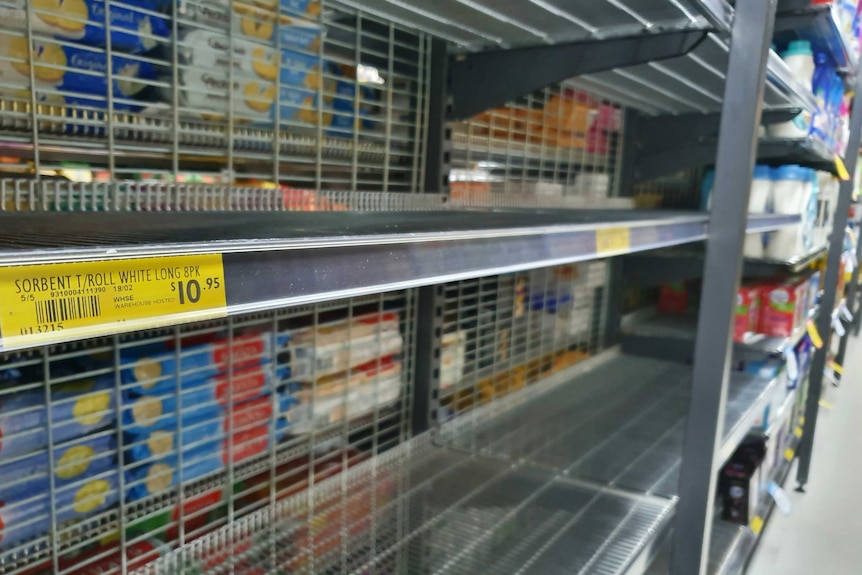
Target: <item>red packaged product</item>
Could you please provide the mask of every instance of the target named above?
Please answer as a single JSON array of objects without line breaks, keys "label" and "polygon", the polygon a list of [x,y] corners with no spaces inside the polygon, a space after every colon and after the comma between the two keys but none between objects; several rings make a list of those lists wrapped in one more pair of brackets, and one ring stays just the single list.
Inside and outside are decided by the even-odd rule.
[{"label": "red packaged product", "polygon": [[666,284],[661,286],[659,291],[658,310],[660,314],[677,315],[685,314],[688,310],[689,304],[689,294],[685,283],[676,283],[672,284]]},{"label": "red packaged product", "polygon": [[808,280],[799,278],[786,281],[778,285],[763,287],[761,294],[761,307],[759,331],[764,334],[779,337],[790,337],[795,329],[800,326],[806,314],[805,307]]},{"label": "red packaged product", "polygon": [[757,332],[759,327],[760,307],[760,295],[761,287],[754,285],[740,286],[737,293],[736,306],[734,320],[734,341],[743,341],[747,332]]}]

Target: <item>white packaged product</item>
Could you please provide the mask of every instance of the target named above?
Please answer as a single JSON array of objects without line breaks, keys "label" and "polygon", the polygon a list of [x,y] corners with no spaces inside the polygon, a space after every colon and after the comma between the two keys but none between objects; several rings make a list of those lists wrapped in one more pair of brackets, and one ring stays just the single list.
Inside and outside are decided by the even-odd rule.
[{"label": "white packaged product", "polygon": [[803,213],[808,203],[808,197],[811,193],[810,178],[810,169],[794,165],[780,166],[772,170],[773,213],[794,215]]},{"label": "white packaged product", "polygon": [[815,69],[815,64],[810,42],[806,40],[797,40],[789,43],[787,49],[781,53],[781,57],[793,73],[794,77],[805,87],[811,88]]},{"label": "white packaged product", "polygon": [[769,166],[761,165],[755,166],[750,192],[748,213],[760,214],[767,213],[769,209],[773,186],[772,171]]},{"label": "white packaged product", "polygon": [[811,113],[807,111],[803,111],[790,121],[773,124],[767,127],[767,133],[770,137],[794,139],[807,138],[811,128]]},{"label": "white packaged product", "polygon": [[466,342],[467,336],[465,330],[459,330],[454,332],[448,333],[443,335],[441,343],[440,372],[439,380],[441,389],[444,389],[456,384],[461,380],[465,366],[466,346]]},{"label": "white packaged product", "polygon": [[403,341],[400,331],[398,315],[394,313],[373,313],[348,320],[341,320],[323,324],[316,328],[307,328],[294,332],[288,346],[291,353],[291,377],[297,381],[307,381],[347,370],[377,358],[398,354],[402,351]]},{"label": "white packaged product", "polygon": [[383,407],[397,400],[400,396],[402,381],[401,363],[390,358],[384,358],[358,367],[350,372],[328,377],[318,381],[312,389],[304,389],[294,394],[297,403],[292,406],[286,415],[292,433],[304,433],[349,418],[353,418],[372,412],[376,408]]},{"label": "white packaged product", "polygon": [[765,255],[764,246],[764,233],[750,233],[745,236],[743,251],[743,256],[750,258],[761,258]]},{"label": "white packaged product", "polygon": [[784,228],[770,233],[766,249],[766,255],[771,258],[782,260],[788,260],[796,256],[804,255],[808,251],[805,246],[803,227],[800,223],[799,225]]}]

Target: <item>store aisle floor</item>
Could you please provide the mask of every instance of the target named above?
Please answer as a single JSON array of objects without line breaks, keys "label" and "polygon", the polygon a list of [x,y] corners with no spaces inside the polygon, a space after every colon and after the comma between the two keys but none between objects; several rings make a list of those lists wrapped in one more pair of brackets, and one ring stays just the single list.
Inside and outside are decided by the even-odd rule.
[{"label": "store aisle floor", "polygon": [[862,475],[862,360],[862,339],[850,339],[844,378],[840,388],[829,387],[824,398],[834,406],[830,410],[821,406],[809,484],[805,494],[795,493],[795,467],[785,486],[792,504],[792,512],[786,516],[774,511],[746,575],[859,575],[862,571],[862,487],[859,482]]}]

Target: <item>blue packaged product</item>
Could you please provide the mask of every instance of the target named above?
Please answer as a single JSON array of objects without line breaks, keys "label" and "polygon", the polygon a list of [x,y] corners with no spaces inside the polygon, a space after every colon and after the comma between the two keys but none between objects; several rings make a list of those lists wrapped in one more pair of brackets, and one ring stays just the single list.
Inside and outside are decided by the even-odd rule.
[{"label": "blue packaged product", "polygon": [[[107,47],[107,38],[105,32],[105,2],[101,0],[32,0],[33,9],[31,23],[34,32],[44,34],[94,47]],[[111,3],[110,8],[110,36],[112,49],[124,52],[137,53],[149,50],[156,46],[159,40],[168,37],[169,27],[167,18],[158,12],[156,2],[152,0],[125,0],[122,5]],[[27,6],[31,0],[0,0],[0,17],[9,27],[25,30],[27,25]]]},{"label": "blue packaged product", "polygon": [[[258,423],[272,417],[271,405],[272,401],[266,397],[273,387],[270,370],[265,368],[238,373],[230,380],[225,376],[214,378],[205,385],[183,390],[180,399],[184,437],[183,441],[192,443],[218,432],[227,414],[228,399],[232,400],[235,427],[241,427],[244,421]],[[145,396],[124,397],[123,410],[124,433],[137,444],[132,456],[141,459],[153,450],[152,439],[163,446],[167,435],[163,433],[152,435],[157,431],[173,434],[179,425],[176,394],[168,394],[160,396],[151,395]],[[229,393],[229,381],[234,387],[233,395]],[[264,411],[250,412],[259,405]],[[175,445],[175,440],[171,439],[170,445]]]},{"label": "blue packaged product", "polygon": [[705,211],[709,209],[709,200],[714,184],[715,174],[713,170],[708,170],[704,176],[701,187],[701,209]]},{"label": "blue packaged product", "polygon": [[48,443],[47,426],[51,426],[53,440],[56,444],[82,436],[114,422],[115,418],[115,390],[113,376],[109,375],[94,379],[52,386],[50,414],[45,405],[45,396],[43,390],[30,390],[4,396],[0,405],[0,455],[4,460],[47,447]]},{"label": "blue packaged product", "polygon": [[[54,488],[57,492],[100,474],[117,469],[116,438],[112,433],[91,437],[86,437],[71,444],[55,447],[53,461]],[[47,451],[29,456],[0,465],[0,501],[5,505],[24,499],[36,493],[50,493],[51,478],[51,468]]]},{"label": "blue packaged product", "polygon": [[[84,105],[103,108],[107,106],[108,85],[106,74],[108,65],[107,56],[103,51],[86,49],[39,40],[32,40],[32,53],[35,59],[33,72],[36,79],[36,88],[40,91],[50,91],[49,97],[57,91],[72,93],[63,95],[65,100],[80,99]],[[2,93],[19,97],[30,89],[30,45],[25,38],[0,34],[0,69],[0,81]],[[112,55],[112,63],[114,108],[119,110],[140,108],[135,103],[127,101],[147,86],[145,81],[155,78],[154,69],[150,63],[119,55]],[[50,97],[48,103],[55,103]],[[93,99],[85,98],[92,95]]]},{"label": "blue packaged product", "polygon": [[812,84],[813,91],[818,108],[814,113],[812,117],[811,128],[811,134],[825,142],[827,138],[828,125],[827,104],[831,87],[831,82],[834,75],[833,69],[827,63],[826,56],[822,54],[816,54],[815,57],[816,68]]},{"label": "blue packaged product", "polygon": [[282,11],[308,18],[312,20],[320,16],[321,8],[320,0],[280,0],[280,6]]},{"label": "blue packaged product", "polygon": [[186,347],[178,352],[165,348],[158,352],[151,347],[126,349],[121,354],[121,377],[124,384],[124,390],[134,395],[157,395],[175,391],[178,378],[182,387],[196,387],[230,367],[236,370],[270,362],[273,356],[273,343],[278,348],[285,346],[290,336],[282,334],[274,335],[266,333],[243,335],[232,338],[220,338],[213,342]]},{"label": "blue packaged product", "polygon": [[126,472],[127,500],[132,501],[157,494],[176,485],[181,480],[185,483],[225,469],[231,459],[236,465],[263,453],[284,437],[288,424],[282,416],[278,418],[274,431],[272,425],[266,422],[233,435],[233,447],[229,449],[225,437],[219,437],[187,450],[183,450],[182,467],[182,478],[178,472],[179,458],[175,452],[159,460],[131,466]]},{"label": "blue packaged product", "polygon": [[[111,471],[57,491],[54,498],[55,523],[58,527],[67,522],[88,517],[104,511],[116,504],[119,499],[118,484],[118,471]],[[7,549],[16,544],[49,533],[52,524],[51,515],[52,501],[49,493],[41,492],[32,497],[0,508],[0,548]]]}]

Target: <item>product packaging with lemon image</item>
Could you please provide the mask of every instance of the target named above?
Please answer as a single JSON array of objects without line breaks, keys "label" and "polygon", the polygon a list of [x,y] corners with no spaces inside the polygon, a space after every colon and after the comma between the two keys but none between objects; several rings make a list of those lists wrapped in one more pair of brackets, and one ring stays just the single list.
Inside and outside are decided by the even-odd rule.
[{"label": "product packaging with lemon image", "polygon": [[40,388],[7,395],[0,404],[0,456],[4,460],[45,448],[49,445],[47,429],[49,425],[55,445],[84,435],[111,424],[115,421],[115,386],[113,374],[94,379],[51,386],[51,407],[45,406],[45,393]]},{"label": "product packaging with lemon image", "polygon": [[[45,40],[34,40],[29,43],[22,37],[0,34],[0,95],[19,96],[30,89],[30,59],[33,59],[37,90],[51,93],[52,98],[49,103],[61,103],[54,96],[64,99],[65,103],[100,108],[107,108],[108,85],[106,76],[107,66],[107,55],[101,51],[64,45]],[[113,54],[111,66],[113,77],[112,95],[115,99],[114,108],[118,110],[137,110],[142,106],[128,100],[146,87],[146,83],[140,80],[152,80],[155,76],[151,63]],[[66,94],[54,94],[55,90]]]},{"label": "product packaging with lemon image", "polygon": [[[275,46],[278,42],[276,35],[278,30],[282,47],[290,46],[314,50],[314,45],[322,32],[317,22],[321,8],[319,0],[283,0],[280,4],[276,1],[256,0],[233,0],[233,18],[230,12],[231,2],[224,0],[180,0],[178,23],[182,26],[200,24],[226,31],[230,28],[234,37],[241,36]],[[276,23],[276,13],[280,14]]]},{"label": "product packaging with lemon image", "polygon": [[[227,428],[226,417],[229,396],[235,406],[233,410],[236,425],[241,427],[243,419],[257,423],[271,417],[271,400],[266,397],[288,370],[282,370],[276,375],[277,381],[272,383],[271,370],[268,366],[237,373],[231,379],[225,375],[214,378],[201,387],[182,390],[182,448],[196,445],[207,439],[221,437]],[[177,448],[178,414],[176,410],[176,395],[170,394],[161,397],[155,396],[124,397],[123,413],[126,451],[127,456],[137,461],[144,460],[155,455],[160,455]],[[262,404],[264,412],[249,413],[253,409]],[[232,395],[228,383],[233,387]],[[251,401],[259,398],[265,398],[255,402]]]},{"label": "product packaging with lemon image", "polygon": [[[195,480],[226,468],[231,460],[235,463],[240,463],[256,455],[264,453],[275,443],[283,438],[288,428],[288,424],[282,414],[288,411],[296,401],[290,395],[279,395],[272,398],[261,398],[236,407],[232,424],[226,415],[216,419],[219,431],[206,436],[199,434],[196,446],[182,448],[182,479],[184,483]],[[159,493],[177,484],[179,480],[179,457],[175,448],[176,436],[165,436],[166,441],[157,443],[150,442],[148,446],[151,458],[139,464],[130,463],[126,473],[127,499],[134,500]],[[234,432],[228,436],[227,431],[232,428]],[[187,444],[184,433],[183,444]]]},{"label": "product packaging with lemon image", "polygon": [[[105,47],[108,41],[105,32],[105,14],[106,6],[104,0],[0,0],[0,19],[7,28],[23,30],[27,29],[27,14],[28,4],[32,7],[31,23],[33,32],[48,35],[94,47]],[[140,53],[154,48],[161,39],[167,38],[169,31],[168,19],[158,12],[159,6],[154,0],[127,0],[122,4],[110,4],[110,37],[113,50],[131,53]]]},{"label": "product packaging with lemon image", "polygon": [[49,464],[49,455],[45,451],[6,462],[0,465],[0,501],[5,506],[28,498],[37,493],[50,492],[50,475],[53,467],[53,475],[54,489],[59,491],[79,485],[85,480],[107,473],[118,471],[115,432],[109,432],[85,437],[68,442],[54,448],[53,453],[53,464]]},{"label": "product packaging with lemon image", "polygon": [[220,337],[211,342],[188,346],[178,352],[163,344],[144,346],[126,349],[121,352],[121,376],[124,391],[133,396],[169,394],[176,390],[177,382],[182,388],[197,387],[230,368],[235,371],[270,363],[279,350],[287,344],[291,336],[264,332],[255,334],[238,335],[233,338]]},{"label": "product packaging with lemon image", "polygon": [[90,516],[106,510],[118,501],[118,472],[113,470],[85,480],[57,489],[53,497],[45,490],[32,489],[32,497],[12,504],[7,503],[0,510],[0,548],[7,548],[25,540],[46,534],[51,530],[52,520],[52,501],[55,512],[54,519],[59,529],[65,523]]}]

